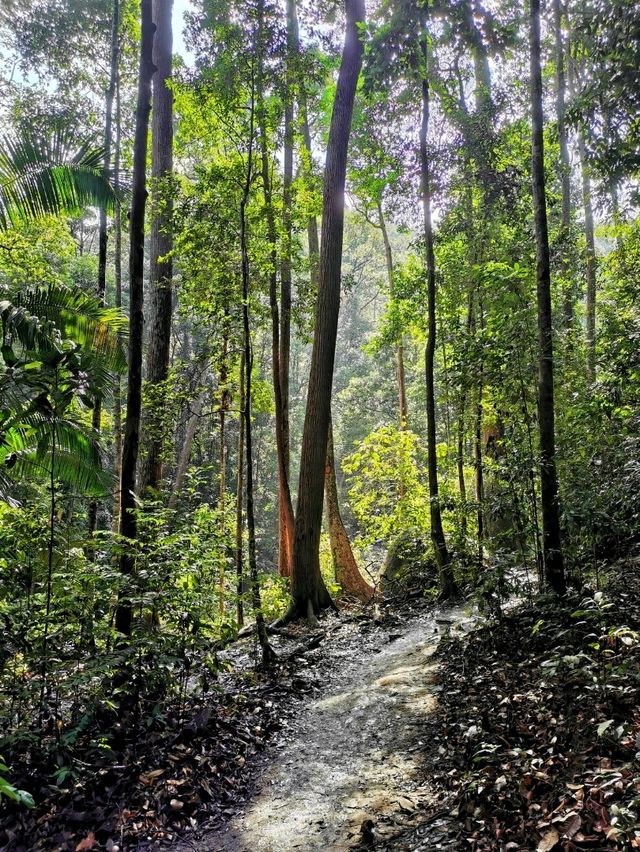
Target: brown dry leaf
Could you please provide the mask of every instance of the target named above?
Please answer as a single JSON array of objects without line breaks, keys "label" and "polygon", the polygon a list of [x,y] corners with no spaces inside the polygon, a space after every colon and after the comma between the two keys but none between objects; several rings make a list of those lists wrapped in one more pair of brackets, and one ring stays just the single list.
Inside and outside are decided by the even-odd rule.
[{"label": "brown dry leaf", "polygon": [[537,847],[537,852],[550,852],[559,843],[560,837],[558,831],[554,828],[546,833],[540,841]]},{"label": "brown dry leaf", "polygon": [[75,848],[75,852],[82,852],[82,850],[92,850],[96,843],[94,832],[90,832],[87,837],[80,841]]}]

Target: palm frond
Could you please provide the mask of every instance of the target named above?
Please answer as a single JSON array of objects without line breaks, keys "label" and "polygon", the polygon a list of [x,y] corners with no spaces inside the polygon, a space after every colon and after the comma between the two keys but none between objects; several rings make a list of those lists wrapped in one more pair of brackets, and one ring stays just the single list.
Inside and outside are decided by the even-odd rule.
[{"label": "palm frond", "polygon": [[68,131],[59,128],[47,138],[29,137],[0,139],[0,229],[6,230],[19,222],[44,216],[77,212],[88,206],[96,206],[112,212],[117,196],[103,170],[104,151],[85,141],[78,144]]},{"label": "palm frond", "polygon": [[[67,485],[84,494],[99,496],[108,493],[112,483],[111,473],[103,468],[100,450],[96,437],[90,433],[80,424],[68,419],[32,419],[29,424],[22,423],[6,431],[0,444],[0,466],[5,480],[29,478],[39,480],[49,479],[53,470],[54,479]],[[8,494],[5,484],[4,491]]]}]

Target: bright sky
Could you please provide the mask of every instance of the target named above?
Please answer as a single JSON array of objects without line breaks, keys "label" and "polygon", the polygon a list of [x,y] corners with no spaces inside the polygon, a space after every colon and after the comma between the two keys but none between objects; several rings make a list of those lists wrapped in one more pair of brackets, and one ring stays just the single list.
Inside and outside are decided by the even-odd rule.
[{"label": "bright sky", "polygon": [[174,52],[182,55],[186,62],[189,62],[189,52],[186,47],[183,36],[183,19],[185,11],[188,11],[192,6],[191,0],[174,0],[173,22],[174,38]]}]

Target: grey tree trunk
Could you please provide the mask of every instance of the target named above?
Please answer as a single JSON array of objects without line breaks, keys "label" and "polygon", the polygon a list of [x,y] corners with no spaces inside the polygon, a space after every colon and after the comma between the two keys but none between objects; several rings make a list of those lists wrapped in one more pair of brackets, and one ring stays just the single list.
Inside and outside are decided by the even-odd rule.
[{"label": "grey tree trunk", "polygon": [[530,48],[532,135],[532,176],[537,268],[537,293],[539,336],[539,363],[538,402],[540,445],[540,466],[544,568],[547,582],[559,596],[567,591],[562,553],[558,496],[558,486],[555,457],[554,386],[550,260],[545,192],[542,87],[540,51],[540,0],[530,0]]},{"label": "grey tree trunk", "polygon": [[172,287],[173,263],[171,253],[173,248],[172,227],[172,190],[169,184],[173,170],[173,94],[170,84],[172,73],[172,16],[173,0],[153,0],[153,14],[156,27],[153,60],[157,70],[153,82],[152,143],[152,217],[150,237],[150,292],[151,296],[146,365],[146,376],[149,393],[149,404],[145,416],[144,452],[141,458],[139,491],[143,496],[149,492],[159,492],[162,484],[163,448],[166,431],[166,381],[169,369],[172,313]]}]

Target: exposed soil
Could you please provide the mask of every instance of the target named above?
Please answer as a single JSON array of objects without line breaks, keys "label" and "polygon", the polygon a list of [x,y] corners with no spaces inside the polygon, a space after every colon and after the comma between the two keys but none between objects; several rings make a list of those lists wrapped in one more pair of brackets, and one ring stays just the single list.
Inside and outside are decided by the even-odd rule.
[{"label": "exposed soil", "polygon": [[[317,694],[300,705],[287,734],[277,743],[259,776],[256,792],[224,827],[180,848],[230,852],[344,851],[375,840],[378,849],[392,836],[436,809],[439,793],[426,782],[421,763],[426,744],[420,738],[420,729],[437,704],[436,663],[432,657],[442,631],[459,630],[473,623],[461,607],[441,613],[419,609],[403,619],[386,620],[383,625],[349,620],[327,625],[331,638],[299,660]],[[428,831],[421,830],[425,850],[445,838],[440,820],[431,820]]]}]

